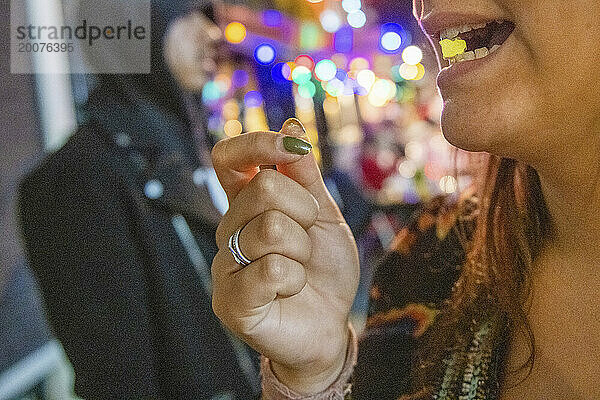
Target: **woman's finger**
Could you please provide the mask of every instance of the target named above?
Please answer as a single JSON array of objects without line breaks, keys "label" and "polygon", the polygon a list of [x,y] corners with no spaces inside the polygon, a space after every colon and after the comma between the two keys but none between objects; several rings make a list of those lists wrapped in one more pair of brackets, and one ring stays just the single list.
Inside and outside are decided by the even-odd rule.
[{"label": "woman's finger", "polygon": [[[252,132],[219,141],[212,149],[212,162],[220,182],[227,194],[230,204],[238,193],[259,171],[259,165],[272,165],[289,163],[300,160],[304,155],[310,151],[309,144],[296,141],[292,143],[288,138],[284,144],[284,135],[272,132]],[[290,149],[295,152],[300,154],[292,153]]]},{"label": "woman's finger", "polygon": [[216,236],[218,246],[222,247],[226,246],[229,236],[239,228],[243,227],[260,214],[270,210],[277,210],[286,215],[306,230],[313,224],[319,214],[319,206],[313,196],[297,182],[274,170],[263,170],[258,173],[239,193],[230,204],[230,208],[223,217],[217,229]]},{"label": "woman's finger", "polygon": [[254,261],[246,267],[242,267],[235,263],[230,253],[223,249],[218,252],[213,261],[213,307],[216,314],[226,322],[232,311],[236,310],[241,312],[257,309],[267,305],[278,297],[288,297],[300,292],[306,284],[306,272],[302,264],[294,260],[278,254],[268,254]]},{"label": "woman's finger", "polygon": [[269,210],[256,217],[247,224],[241,231],[239,238],[239,247],[242,253],[250,260],[256,260],[268,254],[279,254],[303,264],[310,259],[311,251],[311,241],[306,231],[296,222],[288,216],[277,210]]}]

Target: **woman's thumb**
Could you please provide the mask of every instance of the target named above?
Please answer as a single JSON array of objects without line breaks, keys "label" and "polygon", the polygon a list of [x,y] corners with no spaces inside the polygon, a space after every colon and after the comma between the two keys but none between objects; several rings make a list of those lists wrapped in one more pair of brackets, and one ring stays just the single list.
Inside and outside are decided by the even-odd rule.
[{"label": "woman's thumb", "polygon": [[[330,218],[334,216],[328,213],[334,213],[336,218],[341,216],[338,209],[328,191],[323,181],[320,169],[314,155],[314,152],[310,152],[299,160],[291,163],[277,166],[278,171],[279,171],[297,182],[308,190],[316,199],[320,207],[321,212],[327,212]],[[300,138],[306,141],[310,141],[307,135],[305,128],[299,120],[295,118],[290,118],[284,123],[280,133],[295,138]],[[287,140],[293,145],[294,140]],[[286,140],[284,137],[284,146],[286,146]]]}]

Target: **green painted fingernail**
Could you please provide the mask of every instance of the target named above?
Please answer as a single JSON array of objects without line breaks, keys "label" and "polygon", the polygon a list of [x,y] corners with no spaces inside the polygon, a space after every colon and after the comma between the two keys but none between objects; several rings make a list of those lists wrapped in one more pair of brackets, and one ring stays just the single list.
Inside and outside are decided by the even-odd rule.
[{"label": "green painted fingernail", "polygon": [[309,153],[312,149],[312,145],[308,142],[302,139],[296,137],[290,136],[284,136],[283,141],[284,148],[289,152],[294,154],[305,155]]}]

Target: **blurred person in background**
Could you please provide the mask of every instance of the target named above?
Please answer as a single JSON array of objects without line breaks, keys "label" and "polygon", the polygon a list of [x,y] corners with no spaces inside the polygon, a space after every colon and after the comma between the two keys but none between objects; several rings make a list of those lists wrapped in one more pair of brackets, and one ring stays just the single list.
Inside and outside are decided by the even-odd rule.
[{"label": "blurred person in background", "polygon": [[[214,238],[216,226],[227,205],[210,164],[209,152],[212,145],[207,134],[196,93],[215,69],[213,54],[221,33],[212,20],[213,10],[209,2],[152,1],[152,67],[150,75],[101,75],[85,106],[88,120],[60,150],[46,158],[22,183],[19,203],[20,215],[29,261],[40,283],[52,325],[74,367],[76,393],[87,399],[161,398],[168,399],[254,399],[258,391],[258,356],[221,327],[211,308],[210,264],[217,249]],[[91,54],[92,62],[105,63],[124,61],[107,55]],[[107,1],[83,1],[82,7],[108,7]]]}]

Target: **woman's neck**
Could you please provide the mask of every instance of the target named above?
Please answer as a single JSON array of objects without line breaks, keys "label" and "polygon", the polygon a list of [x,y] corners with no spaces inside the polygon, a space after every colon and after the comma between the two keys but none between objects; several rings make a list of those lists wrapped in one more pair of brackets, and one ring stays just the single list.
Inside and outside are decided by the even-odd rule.
[{"label": "woman's neck", "polygon": [[582,260],[592,261],[599,267],[595,270],[600,276],[600,126],[596,135],[589,135],[596,140],[577,146],[567,143],[564,148],[564,154],[548,161],[546,165],[534,166],[539,174],[545,200],[551,216],[555,230],[555,235],[548,243],[548,250],[564,260],[571,260],[577,264]]},{"label": "woman's neck", "polygon": [[[600,306],[597,300],[600,296],[600,134],[597,143],[590,143],[573,153],[572,162],[568,163],[566,157],[538,170],[546,203],[550,212],[555,230],[554,236],[548,240],[533,265],[531,300],[529,304],[528,315],[536,343],[536,357],[532,374],[521,386],[505,391],[502,400],[522,398],[568,398],[577,399],[600,398],[600,373],[596,363],[600,356],[600,340],[597,333],[600,329]],[[529,353],[523,336],[516,334],[509,356],[509,367],[520,365]]]}]

